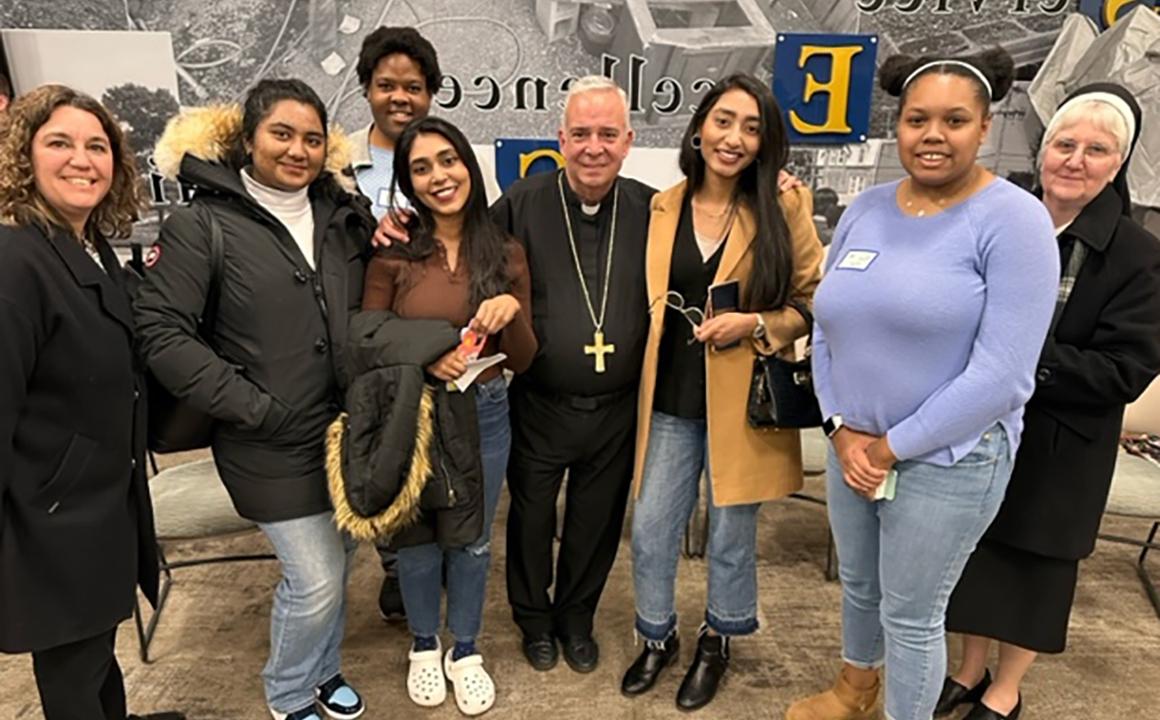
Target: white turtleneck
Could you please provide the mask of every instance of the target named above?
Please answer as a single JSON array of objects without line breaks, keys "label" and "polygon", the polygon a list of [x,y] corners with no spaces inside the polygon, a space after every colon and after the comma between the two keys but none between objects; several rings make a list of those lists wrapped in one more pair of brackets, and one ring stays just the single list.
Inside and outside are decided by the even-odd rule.
[{"label": "white turtleneck", "polygon": [[314,221],[307,187],[297,191],[284,191],[268,187],[252,178],[247,170],[243,169],[240,173],[244,186],[253,199],[283,224],[297,243],[306,261],[314,269]]}]

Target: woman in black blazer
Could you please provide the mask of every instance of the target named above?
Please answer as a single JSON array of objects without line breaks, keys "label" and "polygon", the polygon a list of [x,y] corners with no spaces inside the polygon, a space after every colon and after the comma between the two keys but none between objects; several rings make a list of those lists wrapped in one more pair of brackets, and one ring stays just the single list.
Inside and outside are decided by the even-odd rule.
[{"label": "woman in black blazer", "polygon": [[[1055,321],[1040,357],[1035,393],[1025,408],[1025,428],[1004,504],[968,564],[948,605],[947,630],[966,634],[960,670],[946,680],[936,715],[950,713],[959,703],[977,703],[967,717],[971,720],[1015,719],[1021,711],[1020,682],[1038,653],[1062,653],[1076,584],[1078,561],[1092,553],[1114,470],[1125,405],[1136,399],[1160,371],[1160,242],[1131,219],[1127,174],[1130,153],[1141,132],[1141,110],[1132,95],[1117,85],[1102,83],[1079,88],[1062,104],[1048,124],[1040,152],[1042,198],[1057,227],[1065,289],[1074,277],[1070,298],[1061,290]],[[985,664],[992,639],[1000,642],[998,671],[993,681]]]},{"label": "woman in black blazer", "polygon": [[[158,570],[152,512],[144,469],[144,408],[141,377],[134,357],[132,316],[117,260],[105,238],[128,235],[141,203],[135,164],[117,123],[97,101],[63,86],[48,85],[20,97],[0,119],[0,353],[0,652],[30,653],[46,720],[122,720],[126,717],[124,687],[113,649],[117,625],[131,614],[138,584],[151,602],[156,601]],[[179,713],[150,716],[175,720]]]}]

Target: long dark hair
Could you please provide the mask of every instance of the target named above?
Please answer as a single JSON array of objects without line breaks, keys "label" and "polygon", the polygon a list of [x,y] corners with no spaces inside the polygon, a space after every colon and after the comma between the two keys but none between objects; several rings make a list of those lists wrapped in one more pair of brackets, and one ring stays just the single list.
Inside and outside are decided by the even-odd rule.
[{"label": "long dark hair", "polygon": [[407,198],[416,212],[408,227],[411,240],[408,244],[393,244],[388,252],[414,260],[425,258],[435,252],[434,218],[430,209],[416,198],[410,172],[410,155],[415,141],[420,134],[438,134],[449,142],[470,173],[471,187],[464,209],[463,240],[464,256],[470,276],[470,305],[473,311],[484,300],[509,291],[512,285],[507,266],[507,237],[490,217],[482,172],[468,140],[454,124],[436,117],[429,116],[409,122],[396,143],[391,193],[392,199],[398,190]]},{"label": "long dark hair", "polygon": [[705,181],[706,165],[698,143],[694,147],[694,140],[717,101],[725,92],[735,89],[743,90],[756,100],[760,117],[760,147],[754,161],[742,172],[737,185],[738,198],[745,202],[756,216],[756,235],[753,246],[754,259],[742,301],[743,309],[751,311],[782,307],[788,301],[793,269],[793,262],[789,231],[778,201],[778,173],[786,165],[789,150],[786,130],[780,110],[770,89],[751,75],[740,73],[725,78],[708,91],[693,114],[683,138],[679,158],[679,167],[688,179],[690,194],[700,189]]}]

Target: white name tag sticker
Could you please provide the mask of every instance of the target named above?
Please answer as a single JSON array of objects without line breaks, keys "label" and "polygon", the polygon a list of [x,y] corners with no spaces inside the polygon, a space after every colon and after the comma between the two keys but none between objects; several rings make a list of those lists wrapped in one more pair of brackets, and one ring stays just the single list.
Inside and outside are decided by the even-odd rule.
[{"label": "white name tag sticker", "polygon": [[845,255],[838,265],[837,269],[848,269],[860,271],[865,271],[880,254],[874,251],[858,250],[850,250]]},{"label": "white name tag sticker", "polygon": [[391,203],[391,195],[388,187],[381,187],[378,192],[377,204],[381,207],[389,207]]}]

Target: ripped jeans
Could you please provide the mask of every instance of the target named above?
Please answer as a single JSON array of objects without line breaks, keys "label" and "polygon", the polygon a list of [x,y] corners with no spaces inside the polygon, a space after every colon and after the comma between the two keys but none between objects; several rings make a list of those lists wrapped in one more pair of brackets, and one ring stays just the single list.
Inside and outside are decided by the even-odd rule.
[{"label": "ripped jeans", "polygon": [[490,544],[491,530],[502,488],[510,451],[511,435],[506,380],[501,376],[475,388],[484,484],[484,527],[482,537],[466,548],[446,550],[433,543],[403,548],[398,551],[398,576],[408,624],[412,635],[419,637],[434,637],[439,633],[443,570],[446,563],[447,625],[456,642],[473,642],[480,631],[490,560]]}]

